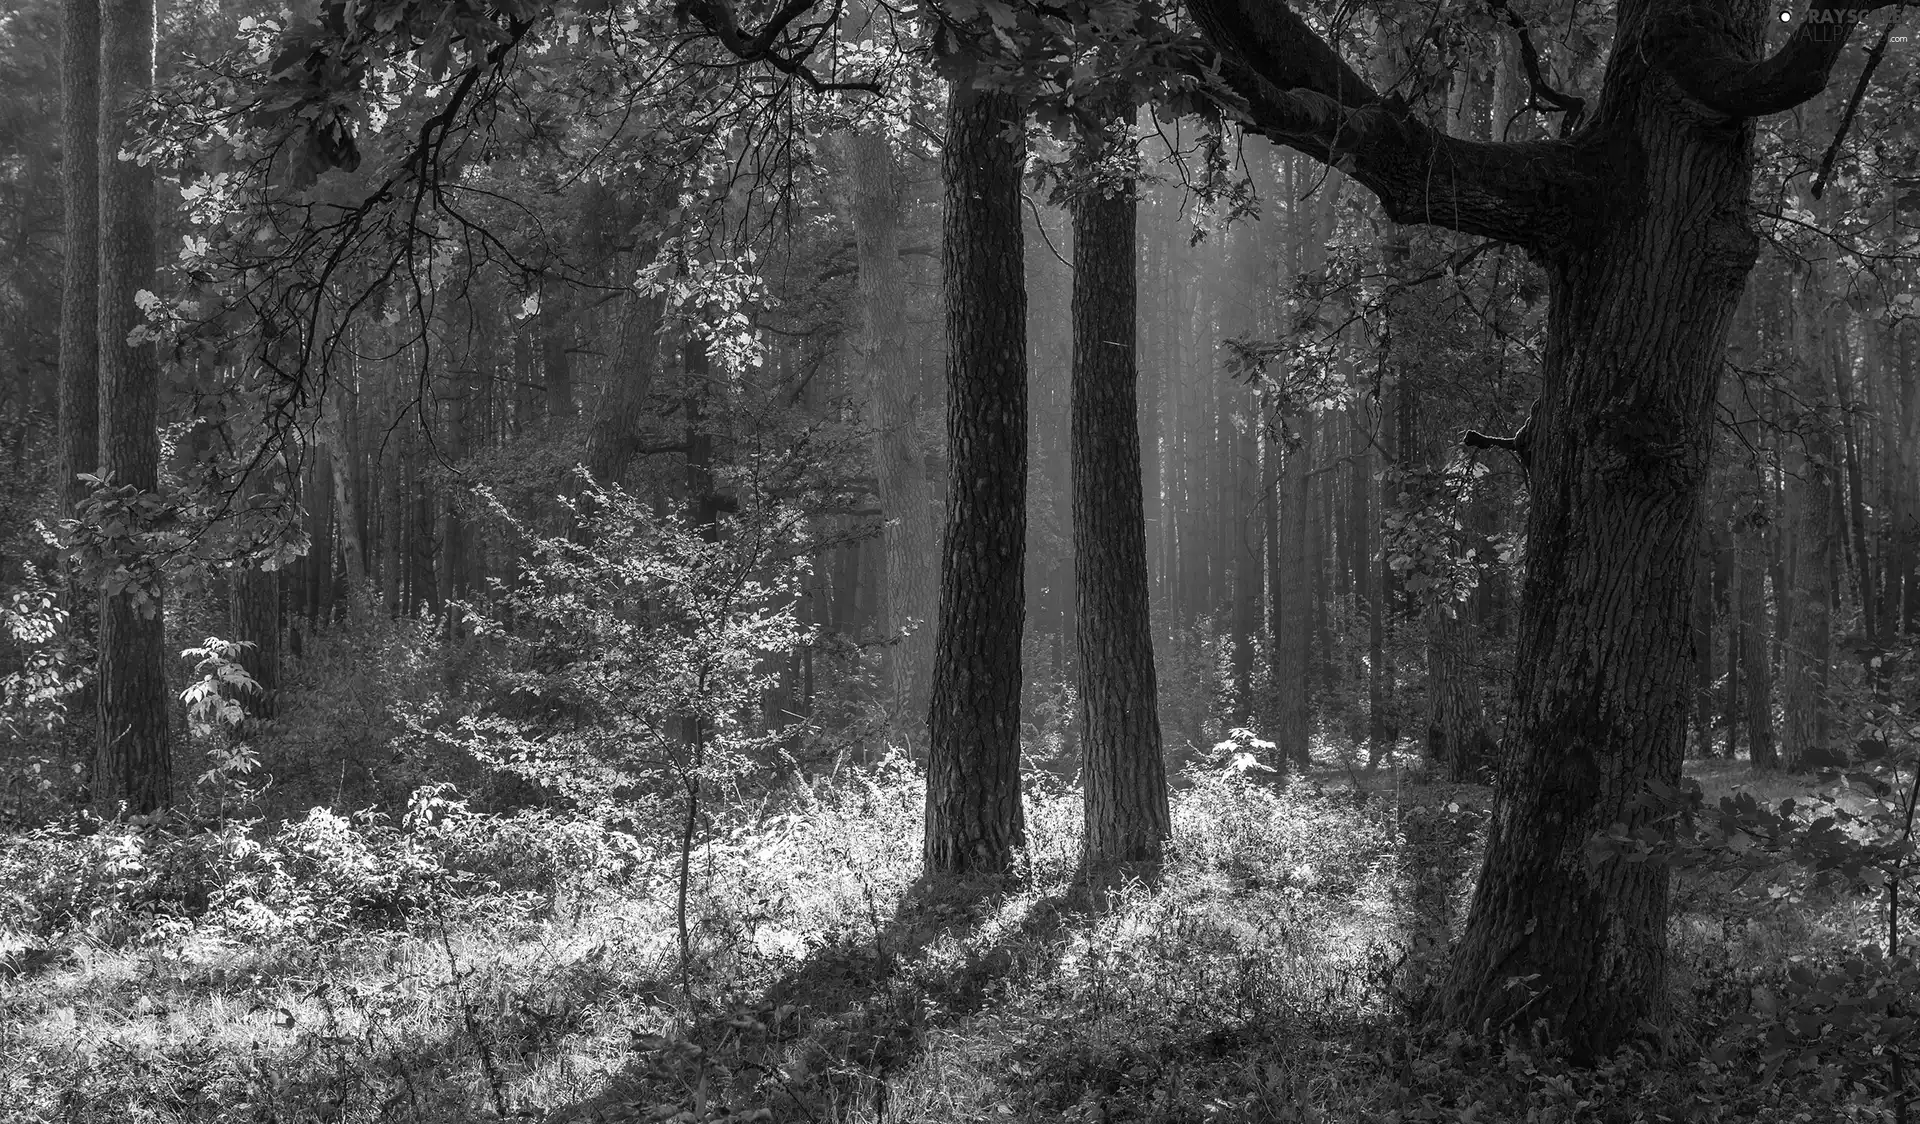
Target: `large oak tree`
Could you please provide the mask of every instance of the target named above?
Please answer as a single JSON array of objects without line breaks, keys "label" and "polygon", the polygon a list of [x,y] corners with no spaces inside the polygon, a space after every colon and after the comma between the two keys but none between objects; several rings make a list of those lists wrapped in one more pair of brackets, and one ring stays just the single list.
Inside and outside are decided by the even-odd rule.
[{"label": "large oak tree", "polygon": [[1550,300],[1548,337],[1532,444],[1528,554],[1513,719],[1486,856],[1469,922],[1440,1001],[1446,1018],[1473,1029],[1541,1019],[1586,1055],[1609,1051],[1658,1010],[1665,985],[1668,873],[1657,865],[1589,860],[1588,839],[1611,824],[1645,819],[1636,799],[1651,786],[1679,782],[1689,706],[1691,606],[1715,393],[1729,324],[1758,249],[1749,209],[1755,118],[1791,109],[1823,90],[1853,21],[1887,0],[1844,0],[1824,5],[1769,56],[1762,36],[1773,9],[1757,0],[1619,0],[1614,41],[1595,113],[1570,137],[1523,143],[1480,143],[1443,134],[1364,80],[1302,17],[1280,0],[1188,0],[1254,130],[1347,172],[1375,194],[1391,220],[1431,224],[1522,246],[1546,273]]}]

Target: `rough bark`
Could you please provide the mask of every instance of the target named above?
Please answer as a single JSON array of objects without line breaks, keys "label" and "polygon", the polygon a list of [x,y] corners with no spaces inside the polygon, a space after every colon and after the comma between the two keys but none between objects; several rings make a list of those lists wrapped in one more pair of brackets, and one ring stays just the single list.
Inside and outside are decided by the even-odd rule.
[{"label": "rough bark", "polygon": [[[151,492],[158,489],[158,357],[154,345],[129,343],[129,334],[145,320],[135,302],[137,291],[151,287],[156,266],[153,170],[117,156],[132,139],[129,110],[151,85],[154,53],[154,11],[151,0],[105,0],[101,7],[101,89],[99,127],[99,292],[98,309],[100,464],[114,484]],[[147,814],[171,804],[171,750],[161,590],[130,588],[102,597],[97,685],[100,732],[92,795],[95,806],[110,813],[122,801],[131,814]]]},{"label": "rough bark", "polygon": [[955,82],[949,97],[942,170],[946,191],[943,261],[948,339],[948,422],[950,480],[929,722],[929,752],[924,862],[928,874],[1001,871],[1025,837],[1019,773],[1020,747],[1021,634],[1024,604],[1027,361],[1021,215],[1022,108],[1012,95]]},{"label": "rough bark", "polygon": [[[1517,653],[1512,731],[1477,897],[1436,1011],[1453,1024],[1476,1029],[1539,1020],[1585,1057],[1608,1053],[1660,1011],[1665,988],[1668,872],[1645,864],[1589,860],[1588,840],[1611,825],[1645,818],[1636,800],[1650,785],[1678,783],[1690,703],[1691,599],[1714,395],[1731,315],[1757,252],[1748,212],[1754,145],[1750,115],[1778,111],[1820,90],[1846,37],[1805,21],[1776,56],[1759,57],[1766,8],[1755,0],[1678,7],[1639,0],[1618,3],[1613,51],[1593,121],[1565,141],[1484,145],[1441,136],[1369,86],[1284,2],[1189,0],[1196,21],[1227,58],[1222,72],[1245,100],[1254,125],[1278,141],[1345,168],[1380,197],[1387,216],[1491,236],[1525,246],[1547,273],[1550,309],[1532,458],[1527,573]],[[1885,6],[1881,0],[1837,4],[1849,12]]]},{"label": "rough bark", "polygon": [[[1130,176],[1087,183],[1074,202],[1073,348],[1070,399],[1070,440],[1075,608],[1081,712],[1085,859],[1090,868],[1120,862],[1159,861],[1170,827],[1149,609],[1137,401],[1135,236],[1137,208],[1135,182]],[[1105,133],[1091,130],[1081,140],[1081,161],[1087,166],[1107,157],[1132,159],[1131,122],[1117,112]]]},{"label": "rough bark", "polygon": [[886,568],[885,627],[889,636],[898,638],[888,651],[887,677],[892,691],[892,733],[896,740],[915,747],[923,744],[933,643],[932,617],[938,598],[930,561],[937,556],[938,535],[926,457],[918,437],[918,393],[911,363],[907,304],[909,289],[900,240],[904,210],[891,146],[883,132],[874,127],[845,137],[841,145],[850,181],[846,208],[855,233],[858,277],[859,334],[852,347],[856,379],[867,391],[878,497],[885,522],[882,534]]},{"label": "rough bark", "polygon": [[64,0],[62,8],[62,178],[65,222],[59,365],[59,413],[58,516],[69,519],[87,490],[76,476],[97,471],[99,464],[98,326],[97,321],[100,163],[97,144],[100,121],[100,21],[98,0]]},{"label": "rough bark", "polygon": [[[99,84],[100,36],[98,0],[64,0],[62,7],[61,85],[62,179],[64,214],[61,321],[59,326],[58,425],[55,472],[58,520],[71,519],[88,489],[77,476],[99,470],[98,296]],[[76,661],[85,661],[98,631],[96,594],[77,573],[63,566],[67,618],[64,640]],[[71,699],[66,734],[68,747],[80,761],[92,756],[97,740],[92,719],[96,704],[90,684]]]}]

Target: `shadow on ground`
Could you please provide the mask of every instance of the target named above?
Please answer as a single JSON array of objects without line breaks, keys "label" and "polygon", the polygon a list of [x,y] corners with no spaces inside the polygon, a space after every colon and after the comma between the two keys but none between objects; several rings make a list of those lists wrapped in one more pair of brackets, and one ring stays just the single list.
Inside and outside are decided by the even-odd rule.
[{"label": "shadow on ground", "polygon": [[924,1051],[930,1034],[954,1027],[1005,997],[1010,984],[1050,973],[1067,945],[1070,922],[1109,910],[1128,878],[1139,883],[1140,872],[1119,871],[1095,879],[1082,875],[1058,893],[1042,894],[1013,880],[921,880],[909,888],[891,918],[868,942],[839,942],[815,949],[751,1000],[724,1010],[706,1009],[686,1027],[669,1034],[636,1036],[634,1059],[600,1095],[550,1114],[548,1124],[604,1124],[669,1119],[804,1120],[895,1119],[887,1102],[890,1078]]}]

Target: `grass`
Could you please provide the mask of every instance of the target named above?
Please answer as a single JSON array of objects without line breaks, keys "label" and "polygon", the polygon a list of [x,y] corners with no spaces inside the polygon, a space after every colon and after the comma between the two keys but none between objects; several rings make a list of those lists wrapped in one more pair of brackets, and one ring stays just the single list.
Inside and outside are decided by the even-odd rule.
[{"label": "grass", "polygon": [[[226,921],[97,917],[50,935],[0,917],[0,947],[17,978],[0,985],[0,1120],[432,1122],[484,1119],[885,1122],[1040,1121],[1444,1121],[1867,1120],[1878,1117],[1714,1070],[1696,1051],[1631,1051],[1599,1069],[1570,1069],[1544,1043],[1525,1049],[1411,1027],[1465,906],[1487,792],[1407,783],[1368,797],[1308,778],[1282,788],[1224,773],[1201,777],[1175,796],[1175,846],[1163,871],[1091,884],[1077,880],[1078,793],[1056,787],[1029,796],[1029,850],[1016,878],[934,887],[917,881],[920,779],[905,767],[882,766],[797,795],[781,812],[714,831],[695,862],[692,995],[682,993],[666,853],[646,853],[615,877],[555,863],[548,882],[468,877],[414,904],[402,919],[241,938]],[[1676,1007],[1698,1028],[1788,956],[1846,944],[1859,920],[1841,903],[1727,923],[1723,898],[1702,891],[1675,917]],[[406,846],[449,854],[425,835]]]}]

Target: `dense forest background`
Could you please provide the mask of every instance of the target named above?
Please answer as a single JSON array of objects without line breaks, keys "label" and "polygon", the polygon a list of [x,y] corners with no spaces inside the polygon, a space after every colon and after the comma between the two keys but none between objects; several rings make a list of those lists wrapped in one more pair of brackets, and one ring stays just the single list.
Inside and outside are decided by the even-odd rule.
[{"label": "dense forest background", "polygon": [[[1908,1119],[1920,635],[1920,328],[1915,324],[1920,70],[1900,10],[1841,4],[1856,43],[1800,102],[1687,128],[1741,132],[1755,257],[1713,365],[1682,543],[1596,522],[1570,564],[1538,560],[1538,492],[1573,496],[1562,448],[1686,444],[1642,398],[1584,430],[1544,372],[1567,365],[1568,265],[1603,253],[1405,210],[1361,123],[1355,149],[1274,124],[1275,71],[1256,49],[1276,8],[1349,63],[1401,131],[1538,154],[1612,127],[1642,11],[1517,1],[1171,8],[1153,4],[304,3],[16,0],[0,17],[0,830],[0,1082],[20,1119],[369,1120],[596,1113],[607,1119],[1561,1120]],[[1634,1003],[1475,996],[1574,996],[1548,973],[1475,962],[1469,903],[1525,860],[1482,855],[1516,792],[1561,791],[1523,764],[1555,736],[1515,702],[1560,603],[1616,621],[1625,662],[1601,625],[1569,656],[1622,695],[1669,699],[1626,721],[1597,703],[1581,721],[1674,766],[1584,805],[1560,856],[1657,871],[1657,956]],[[1613,551],[1685,577],[1684,609],[1584,592]],[[1763,14],[1771,48],[1801,44],[1813,12]],[[1694,294],[1657,273],[1641,287],[1685,320]],[[1623,364],[1686,364],[1662,343]]]}]

